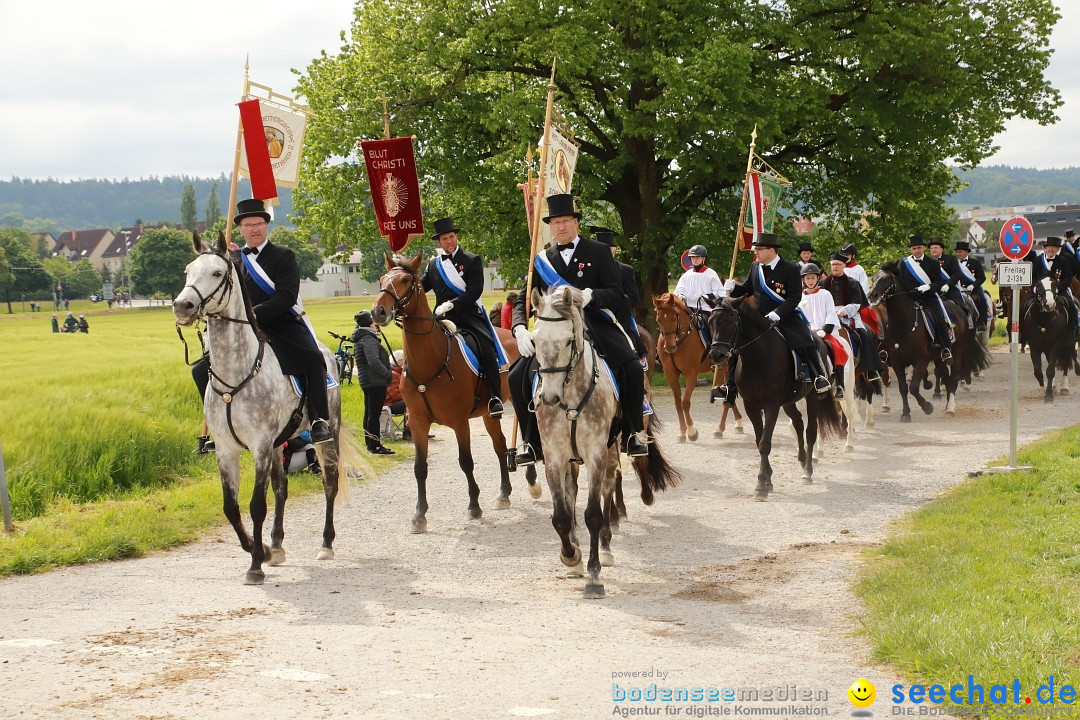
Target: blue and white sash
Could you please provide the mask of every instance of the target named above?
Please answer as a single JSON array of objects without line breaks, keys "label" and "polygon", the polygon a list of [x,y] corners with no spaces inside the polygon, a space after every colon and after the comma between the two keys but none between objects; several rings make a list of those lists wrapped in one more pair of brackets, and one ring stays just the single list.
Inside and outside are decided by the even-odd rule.
[{"label": "blue and white sash", "polygon": [[[758,262],[758,275],[759,285],[766,296],[781,305],[785,302],[785,298],[767,285],[764,274],[762,264]],[[793,311],[800,317],[804,324],[809,325],[809,321],[800,307],[796,306]]]},{"label": "blue and white sash", "polygon": [[[534,267],[548,289],[556,288],[570,285],[555,269],[547,258],[546,252],[535,255]],[[635,347],[626,329],[622,327],[611,310],[589,304],[586,309],[603,318],[620,330],[631,349]]]},{"label": "blue and white sash", "polygon": [[[436,259],[436,267],[445,285],[459,297],[466,292],[466,284],[460,273],[450,260],[450,256],[441,253]],[[487,313],[482,303],[477,299],[476,304],[490,331],[495,346],[497,361],[500,367],[508,366],[508,360],[503,347]],[[483,343],[483,338],[478,340]]]},{"label": "blue and white sash", "polygon": [[[261,266],[246,253],[242,253],[241,258],[250,276],[257,286],[268,296],[273,296],[277,293],[274,281],[269,277]],[[289,310],[294,317],[300,319],[318,345],[318,340],[313,327],[306,315],[301,299],[297,295],[297,301]]]},{"label": "blue and white sash", "polygon": [[916,259],[912,256],[908,256],[903,259],[903,267],[918,281],[920,285],[930,285],[931,281],[922,267]]},{"label": "blue and white sash", "polygon": [[968,267],[965,261],[959,261],[958,263],[962,274],[969,284],[976,284],[976,278]]}]

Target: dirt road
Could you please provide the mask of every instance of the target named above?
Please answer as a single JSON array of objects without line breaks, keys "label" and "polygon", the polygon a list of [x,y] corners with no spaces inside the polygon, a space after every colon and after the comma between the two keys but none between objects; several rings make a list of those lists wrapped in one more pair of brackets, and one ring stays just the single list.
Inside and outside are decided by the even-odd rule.
[{"label": "dirt road", "polygon": [[[519,472],[510,511],[493,510],[498,478],[480,425],[473,431],[485,517],[477,523],[465,520],[466,492],[451,440],[441,427],[433,444],[428,535],[407,532],[416,494],[410,463],[354,490],[352,505],[338,511],[337,560],[317,564],[322,509],[318,498],[292,502],[286,516],[287,565],[268,569],[264,587],[241,586],[245,558],[228,527],[169,554],[0,581],[0,716],[7,718],[486,718],[519,717],[600,718],[635,710],[690,717],[746,706],[803,708],[811,714],[849,715],[846,687],[862,675],[874,682],[882,699],[896,680],[888,669],[868,664],[866,643],[856,635],[860,607],[849,587],[863,548],[881,542],[893,520],[1008,450],[1008,355],[997,353],[988,377],[961,394],[956,418],[917,413],[911,425],[900,425],[896,393],[891,414],[877,416],[877,428],[857,432],[855,453],[842,454],[839,441],[830,442],[813,485],[800,485],[790,432],[778,427],[774,457],[776,494],[766,504],[751,501],[757,462],[751,434],[711,438],[719,406],[698,405],[699,443],[675,444],[672,401],[661,392],[657,406],[669,421],[662,439],[686,480],[646,509],[631,492],[630,517],[612,543],[617,565],[602,572],[609,596],[601,601],[582,600],[583,578],[564,578],[547,497],[531,501]],[[1022,356],[1021,436],[1023,440],[1077,420],[1077,401],[1067,395],[1045,406]],[[725,688],[758,690],[758,701],[710,701],[709,688],[722,698]],[[652,684],[673,691],[669,703],[634,701],[634,692],[652,693]],[[680,689],[703,688],[702,702],[674,700]]]}]

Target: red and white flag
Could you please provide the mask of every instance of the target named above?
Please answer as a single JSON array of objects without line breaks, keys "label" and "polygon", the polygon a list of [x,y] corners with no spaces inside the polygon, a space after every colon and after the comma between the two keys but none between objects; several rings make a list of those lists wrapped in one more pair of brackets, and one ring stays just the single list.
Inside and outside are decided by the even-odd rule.
[{"label": "red and white flag", "polygon": [[261,199],[268,205],[278,204],[277,189],[263,121],[263,116],[259,99],[253,99],[238,103],[240,112],[245,150],[247,174],[251,181],[253,199]]}]

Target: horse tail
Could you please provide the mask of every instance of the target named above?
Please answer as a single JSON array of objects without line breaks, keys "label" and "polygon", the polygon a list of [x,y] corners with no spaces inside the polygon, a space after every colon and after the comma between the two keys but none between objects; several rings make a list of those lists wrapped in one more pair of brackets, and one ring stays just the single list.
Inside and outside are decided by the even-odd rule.
[{"label": "horse tail", "polygon": [[633,464],[642,486],[641,497],[645,505],[652,505],[655,490],[663,491],[670,487],[675,487],[682,479],[681,473],[673,466],[668,461],[660,448],[650,426],[647,432],[648,440],[648,456],[633,458]]},{"label": "horse tail", "polygon": [[958,371],[961,378],[970,378],[974,372],[985,370],[990,366],[990,357],[987,351],[973,334],[972,334],[968,343],[964,350]]},{"label": "horse tail", "polygon": [[343,418],[341,423],[338,441],[338,499],[347,504],[351,501],[350,477],[375,477],[374,467],[364,458],[359,449],[356,428]]},{"label": "horse tail", "polygon": [[858,399],[872,402],[874,395],[880,396],[883,395],[882,384],[881,380],[872,382],[867,381],[865,373],[857,372],[855,380],[855,397]]},{"label": "horse tail", "polygon": [[825,398],[816,398],[817,406],[817,422],[818,438],[823,440],[843,437],[845,432],[842,425],[841,415],[836,402],[830,395]]}]

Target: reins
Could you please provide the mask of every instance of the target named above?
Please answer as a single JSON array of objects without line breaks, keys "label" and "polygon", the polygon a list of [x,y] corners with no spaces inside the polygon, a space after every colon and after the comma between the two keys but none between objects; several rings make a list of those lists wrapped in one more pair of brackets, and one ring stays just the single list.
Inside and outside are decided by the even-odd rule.
[{"label": "reins", "polygon": [[[566,373],[563,382],[563,402],[559,403],[557,407],[565,412],[565,416],[570,423],[570,440],[572,454],[569,462],[580,464],[584,463],[577,448],[577,422],[581,413],[597,387],[599,376],[599,366],[595,346],[589,343],[593,368],[589,380],[589,384],[577,406],[572,409],[565,401],[565,391],[572,377],[575,370],[584,356],[577,348],[576,337],[571,337],[569,343],[571,350],[571,356],[567,365],[548,368],[538,367],[537,372],[541,374],[552,374],[562,372]],[[538,315],[534,318],[538,321],[555,322],[568,321],[571,319],[564,316],[552,317]]]}]

